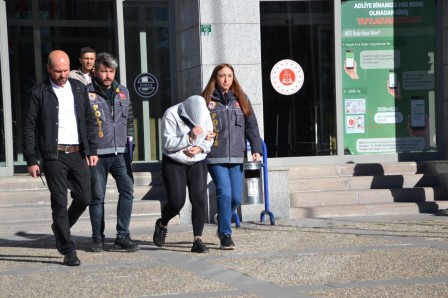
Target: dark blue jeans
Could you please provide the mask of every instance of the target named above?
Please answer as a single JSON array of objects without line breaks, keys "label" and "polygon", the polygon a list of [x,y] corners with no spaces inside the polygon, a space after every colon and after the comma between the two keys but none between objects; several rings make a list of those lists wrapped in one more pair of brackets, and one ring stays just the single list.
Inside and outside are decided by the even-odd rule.
[{"label": "dark blue jeans", "polygon": [[[76,249],[71,237],[70,228],[76,223],[78,219],[86,209],[89,204],[91,198],[90,179],[89,168],[85,158],[80,152],[70,153],[66,153],[59,151],[57,160],[44,160],[43,165],[43,169],[51,196],[52,219],[53,219],[55,233],[61,244],[61,254],[67,254]],[[71,192],[72,202],[67,210],[68,201],[67,196],[67,189],[70,188]]]},{"label": "dark blue jeans", "polygon": [[115,180],[119,195],[117,209],[117,223],[116,227],[117,233],[117,237],[123,237],[130,234],[129,229],[133,203],[133,182],[131,178],[128,174],[123,154],[112,155],[103,155],[99,156],[99,160],[96,167],[91,167],[92,200],[89,208],[92,231],[92,237],[105,237],[104,232],[105,228],[104,211],[104,203],[108,174],[110,173]]},{"label": "dark blue jeans", "polygon": [[242,199],[243,175],[243,164],[208,164],[208,169],[216,188],[217,205],[218,215],[218,232],[220,236],[228,235],[232,235],[231,223],[233,212],[235,211],[240,207]]}]

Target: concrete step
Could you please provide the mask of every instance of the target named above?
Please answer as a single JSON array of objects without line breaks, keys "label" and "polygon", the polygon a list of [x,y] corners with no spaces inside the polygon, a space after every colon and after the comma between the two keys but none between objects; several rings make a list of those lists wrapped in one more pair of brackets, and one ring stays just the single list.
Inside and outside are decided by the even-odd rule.
[{"label": "concrete step", "polygon": [[[35,190],[28,190],[6,191],[2,191],[0,194],[0,206],[7,206],[29,204],[50,204],[50,193],[48,189],[37,189]],[[162,200],[166,199],[166,195],[165,190],[163,186],[134,186],[134,200]],[[119,195],[118,190],[113,187],[107,187],[106,190],[105,200],[110,201],[117,200]],[[67,197],[70,198],[70,193]]]},{"label": "concrete step", "polygon": [[407,203],[382,203],[360,204],[348,204],[328,205],[304,207],[294,207],[290,209],[290,219],[317,218],[346,217],[353,216],[364,216],[387,215],[400,215],[407,214],[430,213],[436,213],[438,209],[444,209],[448,208],[448,201],[444,201],[440,202]]},{"label": "concrete step", "polygon": [[[0,234],[5,237],[15,235],[20,233],[33,234],[38,234],[45,233],[49,235],[54,235],[51,229],[52,219],[41,219],[30,221],[0,223]],[[147,230],[149,235],[153,233],[156,220],[160,218],[160,214],[153,214],[149,215],[132,215],[130,226],[131,237],[134,230]],[[81,234],[91,236],[91,226],[89,217],[83,215],[72,228],[71,231],[72,235],[77,235]],[[114,238],[115,236],[116,218],[110,217],[105,217],[106,237]],[[169,225],[180,224],[179,216],[177,216],[170,221]],[[86,211],[86,212],[88,216],[88,211]]]},{"label": "concrete step", "polygon": [[[31,222],[39,220],[44,220],[51,221],[52,215],[50,203],[43,203],[41,204],[37,204],[4,206],[0,207],[0,223],[19,223]],[[151,215],[160,215],[161,209],[161,201],[153,200],[134,200],[132,216]],[[117,199],[110,201],[105,201],[105,218],[116,218]],[[89,213],[87,209],[83,214],[81,218],[89,218]]]},{"label": "concrete step", "polygon": [[[12,177],[2,177],[0,181],[0,191],[27,190],[41,190],[48,189],[47,186],[43,184],[41,179],[37,178],[32,178],[27,174],[18,174]],[[134,175],[134,186],[159,186],[163,185],[161,176],[161,172],[135,172]],[[109,187],[115,187],[115,181],[111,175],[109,175],[107,185]],[[45,175],[43,179],[46,184]]]},{"label": "concrete step", "polygon": [[326,177],[362,176],[378,176],[412,174],[420,172],[418,164],[415,162],[391,162],[389,163],[380,163],[358,164],[353,163],[330,165],[304,165],[291,167],[289,171],[289,179],[307,178]]},{"label": "concrete step", "polygon": [[443,187],[417,187],[413,188],[374,189],[344,190],[322,191],[300,192],[294,192],[290,193],[290,207],[304,207],[326,205],[353,204],[367,204],[382,203],[405,202],[423,202],[448,200],[446,193],[446,189]]},{"label": "concrete step", "polygon": [[397,188],[404,188],[421,187],[434,186],[439,184],[437,176],[432,174],[405,174],[403,175],[373,176],[356,176],[334,177],[312,178],[289,179],[289,185],[288,187],[290,192],[303,191],[347,190],[374,189]]}]

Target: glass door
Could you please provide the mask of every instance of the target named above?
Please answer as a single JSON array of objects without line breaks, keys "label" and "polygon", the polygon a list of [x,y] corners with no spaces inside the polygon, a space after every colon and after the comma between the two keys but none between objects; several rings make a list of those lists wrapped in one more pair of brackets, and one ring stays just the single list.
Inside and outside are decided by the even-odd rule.
[{"label": "glass door", "polygon": [[[290,157],[336,155],[336,111],[334,49],[334,2],[329,0],[309,0],[305,1],[260,1],[261,44],[264,110],[270,112],[264,114],[265,142],[272,157]],[[285,59],[290,59],[298,63],[304,71],[304,84],[297,93],[290,95],[283,95],[275,91],[270,80],[271,70],[276,63]]]},{"label": "glass door", "polygon": [[[8,47],[0,47],[0,176],[13,176],[13,163],[12,146],[13,142],[12,137],[11,108],[9,80],[9,72],[8,51]],[[5,1],[0,1],[0,28],[7,28],[6,23],[6,14]],[[0,45],[7,45],[7,31],[2,29],[0,32]]]},{"label": "glass door", "polygon": [[161,159],[160,141],[161,137],[160,129],[160,122],[164,112],[172,103],[172,91],[175,71],[173,71],[173,32],[172,1],[123,0],[122,4],[123,16],[123,36],[119,38],[119,43],[126,46],[121,50],[125,52],[125,74],[127,85],[131,95],[134,114],[134,127],[135,131],[134,142],[136,146],[134,152],[134,160],[137,164],[141,162],[154,162]]}]

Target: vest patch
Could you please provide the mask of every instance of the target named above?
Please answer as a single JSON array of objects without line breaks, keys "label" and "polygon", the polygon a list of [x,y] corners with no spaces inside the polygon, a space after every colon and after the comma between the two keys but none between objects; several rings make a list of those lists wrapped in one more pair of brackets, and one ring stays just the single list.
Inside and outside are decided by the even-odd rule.
[{"label": "vest patch", "polygon": [[89,95],[88,95],[90,100],[92,100],[92,101],[97,99],[97,94],[93,93],[89,93]]},{"label": "vest patch", "polygon": [[211,109],[215,109],[217,104],[215,101],[210,101],[208,108]]}]

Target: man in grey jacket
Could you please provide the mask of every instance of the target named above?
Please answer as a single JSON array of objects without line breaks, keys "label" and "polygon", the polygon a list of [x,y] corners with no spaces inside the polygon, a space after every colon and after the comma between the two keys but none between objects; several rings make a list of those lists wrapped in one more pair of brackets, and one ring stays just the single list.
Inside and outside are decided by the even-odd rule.
[{"label": "man in grey jacket", "polygon": [[96,53],[94,49],[89,47],[83,47],[80,51],[79,61],[81,66],[79,69],[69,71],[69,77],[81,81],[84,85],[88,85],[92,82],[92,78],[94,74],[94,65],[96,57]]},{"label": "man in grey jacket", "polygon": [[133,138],[134,132],[132,106],[128,89],[117,82],[115,76],[118,63],[117,59],[109,53],[101,53],[96,57],[95,66],[96,70],[94,80],[87,87],[91,107],[95,115],[98,131],[98,151],[99,161],[96,168],[91,170],[92,198],[89,208],[92,230],[92,240],[91,251],[98,252],[103,251],[105,225],[104,216],[104,200],[108,174],[110,173],[115,179],[119,194],[117,209],[117,233],[113,248],[129,251],[138,251],[141,247],[130,239],[129,228],[133,204],[133,179],[126,164],[125,157],[128,140]]}]

